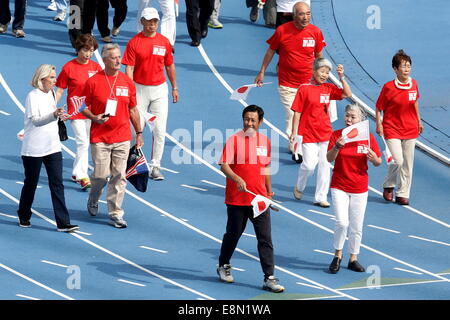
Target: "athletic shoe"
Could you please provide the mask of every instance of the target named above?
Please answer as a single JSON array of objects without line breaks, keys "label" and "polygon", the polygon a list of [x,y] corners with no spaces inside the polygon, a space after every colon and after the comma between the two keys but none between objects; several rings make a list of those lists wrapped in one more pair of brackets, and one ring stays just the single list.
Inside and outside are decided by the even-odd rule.
[{"label": "athletic shoe", "polygon": [[330,273],[335,274],[340,270],[341,259],[340,258],[335,256],[332,261],[329,267],[329,269]]},{"label": "athletic shoe", "polygon": [[109,224],[110,224],[117,228],[127,228],[127,222],[121,218],[111,217],[110,218]]},{"label": "athletic shoe", "polygon": [[73,225],[69,224],[67,225],[61,226],[57,228],[57,231],[60,232],[72,232],[79,229],[79,226],[77,225]]},{"label": "athletic shoe", "polygon": [[223,28],[223,25],[220,23],[218,19],[210,19],[209,24],[208,22],[208,27],[215,29],[219,29]]},{"label": "athletic shoe", "polygon": [[13,35],[17,38],[21,38],[25,37],[25,32],[21,29],[14,29],[12,33],[13,33]]},{"label": "athletic shoe", "polygon": [[217,273],[219,276],[220,280],[227,283],[231,283],[234,282],[234,279],[232,275],[231,274],[231,265],[229,264],[225,264],[223,265],[218,267],[217,269]]},{"label": "athletic shoe", "polygon": [[250,13],[250,21],[252,22],[256,22],[258,18],[259,13],[258,8],[257,6],[253,7],[252,6]]},{"label": "athletic shoe", "polygon": [[321,201],[319,202],[315,202],[314,205],[319,206],[323,208],[327,208],[330,207],[330,203],[327,201]]},{"label": "athletic shoe", "polygon": [[88,200],[87,207],[88,213],[92,216],[96,216],[98,213],[98,203],[90,203]]},{"label": "athletic shoe", "polygon": [[301,200],[302,196],[303,196],[303,192],[300,192],[295,185],[293,193],[295,199],[297,200]]},{"label": "athletic shoe", "polygon": [[82,190],[84,190],[90,188],[91,188],[91,183],[89,178],[83,178],[79,180],[79,184],[80,184]]},{"label": "athletic shoe", "polygon": [[265,279],[263,285],[263,289],[269,291],[276,293],[278,293],[283,292],[285,288],[281,285],[279,284],[279,280],[275,277],[272,275]]},{"label": "athletic shoe", "polygon": [[80,181],[81,180],[77,179],[75,175],[72,175],[71,178],[72,181],[76,183],[79,183]]},{"label": "athletic shoe", "polygon": [[112,38],[110,36],[106,36],[102,38],[103,42],[108,43],[112,43]]},{"label": "athletic shoe", "polygon": [[357,260],[355,260],[353,261],[348,263],[348,269],[357,272],[365,272],[365,268],[360,265]]},{"label": "athletic shoe", "polygon": [[55,0],[51,0],[50,3],[50,5],[48,5],[47,10],[51,11],[55,11],[57,10],[57,6]]},{"label": "athletic shoe", "polygon": [[66,13],[63,9],[63,11],[59,11],[55,16],[53,19],[55,21],[64,21],[66,17]]},{"label": "athletic shoe", "polygon": [[163,180],[165,179],[163,175],[161,173],[159,168],[155,167],[154,167],[151,172],[150,177],[154,180],[158,181]]},{"label": "athletic shoe", "polygon": [[31,225],[30,221],[26,221],[22,220],[19,219],[19,226],[23,228],[27,228],[31,227]]},{"label": "athletic shoe", "polygon": [[7,32],[8,28],[8,24],[0,24],[0,33],[3,34]]},{"label": "athletic shoe", "polygon": [[111,32],[112,36],[118,36],[120,32],[120,27],[113,27]]}]

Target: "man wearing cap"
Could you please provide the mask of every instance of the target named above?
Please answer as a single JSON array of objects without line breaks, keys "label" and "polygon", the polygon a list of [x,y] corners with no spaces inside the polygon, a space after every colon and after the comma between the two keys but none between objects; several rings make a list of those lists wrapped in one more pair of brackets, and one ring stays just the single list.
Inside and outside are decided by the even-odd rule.
[{"label": "man wearing cap", "polygon": [[[146,7],[142,12],[140,21],[143,27],[143,31],[134,36],[127,44],[122,61],[122,64],[126,65],[126,74],[135,82],[136,88],[137,106],[142,115],[148,112],[156,116],[155,125],[153,132],[153,140],[152,159],[151,164],[153,168],[150,173],[150,177],[155,180],[163,180],[164,178],[160,171],[161,161],[164,149],[166,127],[168,114],[168,87],[164,73],[164,67],[171,84],[172,99],[173,103],[178,102],[179,98],[176,77],[176,70],[172,53],[172,46],[167,38],[157,32],[158,26],[160,20],[158,12],[155,8]],[[143,115],[141,118],[141,126],[143,127],[145,121]]]}]

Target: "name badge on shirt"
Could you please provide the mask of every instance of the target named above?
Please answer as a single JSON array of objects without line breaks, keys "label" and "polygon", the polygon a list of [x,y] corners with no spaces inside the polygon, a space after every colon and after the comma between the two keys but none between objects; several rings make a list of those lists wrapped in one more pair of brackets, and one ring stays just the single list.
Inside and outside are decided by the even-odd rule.
[{"label": "name badge on shirt", "polygon": [[257,156],[262,156],[267,157],[267,147],[263,146],[257,146],[256,149]]},{"label": "name badge on shirt", "polygon": [[369,150],[368,146],[364,144],[358,144],[357,149],[357,153],[360,154],[368,154],[368,150]]},{"label": "name badge on shirt", "polygon": [[321,105],[323,103],[329,103],[330,101],[330,95],[328,94],[321,94],[320,97],[320,101]]},{"label": "name badge on shirt", "polygon": [[410,101],[416,101],[417,99],[417,91],[413,90],[415,91],[410,91],[408,92],[409,100]]},{"label": "name badge on shirt", "polygon": [[116,87],[116,96],[121,96],[128,97],[128,88],[126,87]]},{"label": "name badge on shirt", "polygon": [[154,45],[153,48],[153,55],[165,56],[166,50],[166,48],[162,46],[160,46]]},{"label": "name badge on shirt", "polygon": [[305,38],[307,39],[303,39],[303,47],[315,47],[315,39],[311,38]]},{"label": "name badge on shirt", "polygon": [[118,101],[113,99],[108,99],[107,102],[105,110],[105,114],[106,114],[110,116],[115,116],[116,114],[117,105]]}]

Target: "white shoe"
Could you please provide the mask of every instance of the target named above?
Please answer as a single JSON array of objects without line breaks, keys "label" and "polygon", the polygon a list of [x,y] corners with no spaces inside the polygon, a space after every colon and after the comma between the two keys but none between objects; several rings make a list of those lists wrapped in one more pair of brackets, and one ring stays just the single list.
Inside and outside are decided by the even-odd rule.
[{"label": "white shoe", "polygon": [[301,200],[302,196],[303,196],[303,192],[300,192],[295,185],[293,193],[295,199],[297,200]]},{"label": "white shoe", "polygon": [[53,19],[55,21],[64,21],[66,17],[66,12],[64,11],[59,11],[55,16]]},{"label": "white shoe", "polygon": [[275,293],[279,293],[284,291],[286,289],[281,285],[279,284],[279,280],[275,277],[272,275],[270,276],[264,280],[263,287],[264,290],[270,291]]},{"label": "white shoe", "polygon": [[165,179],[163,175],[161,173],[159,168],[155,167],[154,167],[151,172],[150,177],[154,180],[158,181],[159,180],[163,180]]},{"label": "white shoe", "polygon": [[221,281],[224,282],[229,283],[233,283],[234,281],[234,279],[232,275],[231,274],[231,265],[229,264],[224,264],[223,266],[219,266],[217,269],[217,274],[218,274]]},{"label": "white shoe", "polygon": [[55,1],[53,0],[49,1],[51,2],[49,6],[48,4],[47,10],[52,11],[57,11],[57,6]]},{"label": "white shoe", "polygon": [[327,201],[319,201],[321,202],[316,202],[313,204],[319,206],[323,208],[327,208],[330,207],[330,203]]},{"label": "white shoe", "polygon": [[117,36],[119,35],[120,31],[120,27],[113,27],[111,32],[112,36],[116,37]]}]

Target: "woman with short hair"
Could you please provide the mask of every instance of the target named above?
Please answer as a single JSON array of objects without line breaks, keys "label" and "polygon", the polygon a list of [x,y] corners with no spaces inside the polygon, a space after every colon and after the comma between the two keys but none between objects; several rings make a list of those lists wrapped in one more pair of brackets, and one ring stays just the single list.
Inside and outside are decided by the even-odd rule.
[{"label": "woman with short hair", "polygon": [[[331,191],[333,206],[336,217],[336,222],[334,236],[334,241],[335,255],[329,267],[330,273],[336,273],[339,271],[342,258],[342,251],[348,232],[348,238],[350,258],[348,265],[349,269],[356,272],[364,272],[365,270],[359,263],[357,259],[360,249],[362,234],[364,216],[367,203],[368,193],[368,160],[375,166],[379,166],[382,162],[381,155],[377,142],[371,133],[368,140],[346,142],[343,136],[343,128],[333,132],[328,145],[327,160],[335,163],[331,180]],[[365,115],[361,108],[357,105],[347,105],[345,109],[345,123],[346,127],[350,126],[365,120]]]},{"label": "woman with short hair", "polygon": [[55,66],[48,64],[43,64],[37,68],[31,83],[34,88],[27,96],[24,120],[24,135],[21,152],[25,175],[24,184],[21,193],[18,211],[19,219],[19,226],[25,228],[31,226],[30,220],[32,213],[31,209],[39,179],[40,170],[43,163],[46,168],[55,218],[58,232],[71,232],[79,228],[75,225],[71,225],[68,211],[65,202],[64,189],[62,177],[62,160],[61,145],[58,132],[58,118],[65,118],[64,110],[56,107],[56,103],[52,89],[56,82],[56,75]]},{"label": "woman with short hair", "polygon": [[330,178],[330,166],[326,158],[328,142],[332,132],[332,128],[328,111],[330,100],[341,100],[352,95],[351,89],[345,79],[343,65],[338,65],[336,70],[343,86],[342,90],[332,83],[327,83],[332,67],[331,62],[324,58],[319,58],[314,61],[313,68],[313,77],[309,83],[300,85],[291,108],[294,112],[292,131],[290,140],[293,144],[296,136],[302,136],[302,141],[303,161],[299,168],[298,176],[294,191],[294,199],[301,200],[308,179],[314,172],[317,165],[318,167],[314,204],[323,207],[331,206],[327,200]]},{"label": "woman with short hair", "polygon": [[[384,180],[383,187],[384,189],[383,196],[386,201],[390,201],[394,200],[394,189],[397,188],[396,193],[395,202],[401,205],[408,205],[409,201],[412,179],[415,144],[418,137],[423,131],[423,127],[420,117],[418,100],[420,96],[416,80],[410,77],[412,60],[403,50],[399,50],[394,56],[392,60],[392,67],[396,75],[395,79],[386,83],[382,89],[376,104],[376,121],[377,125],[376,132],[381,136],[385,137],[386,143],[393,158],[393,163],[388,166],[388,172]],[[383,118],[380,116],[383,112]]]},{"label": "woman with short hair", "polygon": [[91,59],[94,52],[98,47],[97,42],[93,36],[89,34],[84,34],[77,38],[75,45],[77,53],[77,58],[71,60],[64,65],[58,77],[56,84],[58,88],[56,92],[56,98],[58,102],[65,91],[68,88],[67,99],[68,112],[71,116],[70,121],[75,137],[77,148],[75,160],[73,166],[71,179],[80,185],[81,189],[84,190],[91,187],[91,184],[88,173],[89,149],[89,138],[91,121],[84,116],[79,110],[79,105],[76,105],[76,101],[80,99],[80,105],[84,101],[81,96],[84,89],[85,82],[92,76],[102,69],[100,65]]}]

